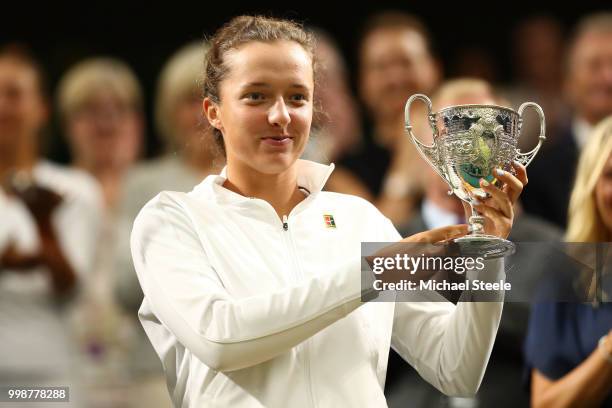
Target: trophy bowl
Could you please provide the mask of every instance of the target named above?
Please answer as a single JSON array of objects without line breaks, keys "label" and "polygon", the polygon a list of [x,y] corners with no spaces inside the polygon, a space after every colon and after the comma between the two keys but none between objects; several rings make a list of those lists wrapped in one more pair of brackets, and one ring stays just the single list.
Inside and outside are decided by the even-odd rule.
[{"label": "trophy bowl", "polygon": [[[485,234],[484,229],[485,218],[478,213],[473,206],[476,200],[486,198],[487,194],[480,186],[480,178],[500,188],[503,183],[495,177],[494,168],[500,168],[512,172],[511,162],[515,160],[526,166],[532,161],[545,139],[545,121],[544,114],[540,106],[532,102],[523,103],[517,111],[497,105],[458,105],[446,107],[436,113],[432,112],[432,102],[426,95],[414,94],[408,100],[405,107],[405,130],[421,155],[446,182],[450,186],[449,194],[453,194],[469,204],[472,213],[468,220],[469,234],[454,240],[463,255],[474,255],[490,258],[506,256],[514,253],[515,247],[512,242],[496,236]],[[527,153],[522,153],[517,147],[522,125],[523,111],[529,107],[533,108],[540,117],[540,133],[537,146]],[[433,144],[427,146],[414,135],[410,117],[410,106],[416,99],[426,103],[428,110],[428,120],[433,132]]]}]

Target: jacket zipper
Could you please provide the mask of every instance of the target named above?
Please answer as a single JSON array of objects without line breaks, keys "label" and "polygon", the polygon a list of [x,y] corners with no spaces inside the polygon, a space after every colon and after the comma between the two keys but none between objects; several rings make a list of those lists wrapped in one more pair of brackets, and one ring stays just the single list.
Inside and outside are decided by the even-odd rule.
[{"label": "jacket zipper", "polygon": [[[297,252],[289,230],[288,217],[287,215],[283,215],[282,220],[283,230],[288,234],[282,234],[287,236],[287,245],[289,249],[291,258],[293,259],[298,280],[302,278],[302,274],[297,256]],[[315,406],[315,403],[313,395],[312,382],[310,368],[309,345],[310,339],[303,341],[305,375],[307,383],[307,390],[310,402],[310,406]]]}]

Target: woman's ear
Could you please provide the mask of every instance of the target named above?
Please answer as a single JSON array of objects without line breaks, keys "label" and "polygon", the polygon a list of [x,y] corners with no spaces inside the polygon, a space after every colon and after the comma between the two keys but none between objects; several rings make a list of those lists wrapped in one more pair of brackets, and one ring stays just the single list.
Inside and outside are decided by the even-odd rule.
[{"label": "woman's ear", "polygon": [[203,112],[211,126],[221,131],[223,130],[223,127],[220,118],[218,105],[214,102],[208,97],[204,98],[202,105],[203,107]]}]

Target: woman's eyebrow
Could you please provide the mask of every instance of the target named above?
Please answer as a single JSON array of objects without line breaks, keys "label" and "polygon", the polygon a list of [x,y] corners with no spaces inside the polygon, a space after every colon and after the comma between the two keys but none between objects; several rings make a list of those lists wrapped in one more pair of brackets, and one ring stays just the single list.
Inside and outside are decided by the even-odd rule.
[{"label": "woman's eyebrow", "polygon": [[242,85],[242,88],[255,87],[270,87],[270,84],[263,82],[249,82]]},{"label": "woman's eyebrow", "polygon": [[[254,81],[255,82],[250,82],[246,83],[241,86],[242,88],[255,87],[264,87],[268,88],[272,86],[268,83],[264,82],[260,82]],[[309,88],[305,85],[301,83],[295,83],[290,85],[291,88],[296,88],[307,89]]]}]

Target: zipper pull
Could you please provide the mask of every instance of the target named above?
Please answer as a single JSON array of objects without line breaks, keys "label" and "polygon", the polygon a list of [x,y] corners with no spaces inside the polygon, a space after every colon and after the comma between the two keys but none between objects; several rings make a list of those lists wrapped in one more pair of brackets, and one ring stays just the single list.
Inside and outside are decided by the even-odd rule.
[{"label": "zipper pull", "polygon": [[284,214],[282,220],[283,224],[283,228],[286,232],[287,231],[289,226],[288,227],[288,222],[286,214],[285,216]]}]

